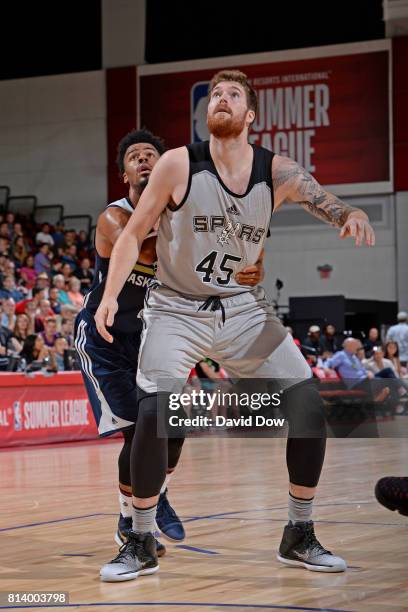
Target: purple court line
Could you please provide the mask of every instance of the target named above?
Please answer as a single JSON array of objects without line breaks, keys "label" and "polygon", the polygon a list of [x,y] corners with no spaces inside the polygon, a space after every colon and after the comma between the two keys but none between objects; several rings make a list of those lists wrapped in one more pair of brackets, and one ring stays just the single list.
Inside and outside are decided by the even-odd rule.
[{"label": "purple court line", "polygon": [[156,606],[211,607],[216,607],[250,609],[263,609],[286,610],[292,610],[310,612],[353,612],[353,611],[328,608],[322,608],[265,604],[243,604],[221,603],[215,603],[207,602],[203,603],[189,602],[103,602],[99,603],[89,603],[67,604],[55,605],[21,606],[0,606],[0,609],[24,609],[51,608],[95,607],[110,606]]},{"label": "purple court line", "polygon": [[[196,517],[197,520],[202,520],[206,519],[213,520],[230,520],[253,521],[258,521],[283,522],[287,520],[286,518],[251,518],[229,517],[225,516],[209,515],[211,516]],[[352,521],[321,520],[315,519],[314,523],[342,524],[359,525],[391,526],[403,527],[407,527],[408,523],[406,524],[384,523],[374,522]],[[184,524],[188,521],[183,521]]]},{"label": "purple court line", "polygon": [[176,548],[184,549],[190,551],[202,553],[212,555],[217,555],[221,553],[214,551],[212,551],[205,549],[199,548],[187,545],[175,545]]},{"label": "purple court line", "polygon": [[96,513],[94,514],[82,515],[78,516],[68,517],[60,519],[55,519],[53,520],[34,523],[20,525],[12,527],[0,528],[0,532],[9,531],[23,528],[32,527],[57,523],[86,518],[91,518],[101,516],[104,514],[100,513]]},{"label": "purple court line", "polygon": [[[208,518],[222,517],[222,516],[255,512],[271,511],[278,510],[287,510],[287,504],[286,506],[261,508],[236,511],[225,512],[214,514],[191,517],[183,520],[183,522],[191,522]],[[358,504],[359,505],[377,503],[374,499],[373,501],[355,502],[333,502],[317,504],[313,504],[314,508],[319,507],[337,506],[352,505]]]}]

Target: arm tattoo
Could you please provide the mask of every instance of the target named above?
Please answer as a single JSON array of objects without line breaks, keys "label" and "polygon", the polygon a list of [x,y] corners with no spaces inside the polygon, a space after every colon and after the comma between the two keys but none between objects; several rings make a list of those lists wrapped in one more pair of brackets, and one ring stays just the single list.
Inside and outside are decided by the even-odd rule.
[{"label": "arm tattoo", "polygon": [[313,176],[295,162],[291,160],[278,170],[273,178],[274,191],[281,187],[286,187],[288,195],[288,199],[301,205],[305,210],[321,220],[337,227],[342,227],[346,221],[350,213],[359,210],[346,204],[332,194],[325,191],[319,184]]}]

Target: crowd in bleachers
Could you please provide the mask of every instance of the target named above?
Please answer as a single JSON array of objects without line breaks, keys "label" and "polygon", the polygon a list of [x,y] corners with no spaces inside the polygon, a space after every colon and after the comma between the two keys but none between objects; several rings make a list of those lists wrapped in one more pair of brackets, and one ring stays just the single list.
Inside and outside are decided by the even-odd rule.
[{"label": "crowd in bleachers", "polygon": [[[37,225],[28,217],[18,217],[12,212],[0,213],[0,371],[41,367],[45,366],[52,371],[62,370],[68,366],[64,355],[73,347],[74,319],[93,280],[93,250],[87,232],[65,228],[62,223]],[[311,326],[306,337],[300,340],[294,339],[315,373],[324,377],[341,376],[340,357],[334,358],[337,353],[344,353],[347,359],[358,359],[353,368],[366,372],[368,377],[401,379],[407,387],[408,337],[407,313],[401,312],[398,316],[398,323],[389,329],[386,336],[381,338],[378,328],[371,328],[366,337],[356,338],[356,344],[347,343],[348,348],[345,352],[344,340],[350,340],[342,332],[338,332],[332,324],[327,324],[322,331],[318,325]]]},{"label": "crowd in bleachers", "polygon": [[44,366],[50,371],[64,370],[64,353],[73,347],[74,319],[82,304],[84,295],[93,281],[93,256],[89,237],[85,231],[76,232],[60,223],[52,227],[47,222],[38,227],[30,218],[18,217],[12,212],[0,213],[0,371],[15,370],[17,362],[21,369],[36,369]]},{"label": "crowd in bleachers", "polygon": [[[306,336],[301,342],[298,338],[293,339],[306,358],[312,369],[313,374],[322,381],[342,381],[346,390],[363,391],[369,394],[375,400],[379,401],[388,400],[395,408],[408,400],[408,314],[402,311],[397,315],[398,323],[390,327],[382,339],[378,328],[372,327],[366,336],[363,332],[360,337],[338,333],[333,324],[327,324],[322,332],[318,325],[311,325]],[[288,328],[292,334],[292,329]]]},{"label": "crowd in bleachers", "polygon": [[[388,329],[383,339],[377,327],[370,328],[367,334],[359,333],[360,338],[355,338],[358,342],[358,356],[363,365],[377,373],[379,360],[386,360],[387,366],[394,370],[396,375],[403,377],[408,375],[407,365],[408,359],[407,349],[408,335],[408,314],[402,311],[398,315],[398,323]],[[334,325],[328,323],[323,330],[317,325],[311,325],[305,338],[301,340],[295,337],[294,341],[301,350],[312,367],[325,367],[326,362],[336,353],[343,350],[344,341],[350,336],[337,331]],[[293,329],[288,326],[288,330],[293,335]]]}]

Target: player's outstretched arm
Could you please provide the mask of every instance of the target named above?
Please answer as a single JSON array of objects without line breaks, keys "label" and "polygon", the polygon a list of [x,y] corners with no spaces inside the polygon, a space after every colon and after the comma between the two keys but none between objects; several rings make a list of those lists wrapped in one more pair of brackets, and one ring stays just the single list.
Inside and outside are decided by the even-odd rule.
[{"label": "player's outstretched arm", "polygon": [[112,343],[113,339],[105,327],[113,325],[115,315],[118,309],[117,298],[139,256],[141,246],[145,238],[158,219],[161,213],[173,196],[174,188],[174,181],[177,177],[177,168],[175,164],[178,150],[166,152],[157,163],[152,172],[148,183],[138,203],[127,224],[116,241],[112,251],[104,295],[95,315],[96,328],[105,340]]},{"label": "player's outstretched arm", "polygon": [[275,209],[285,201],[298,203],[308,212],[323,221],[341,229],[339,238],[345,238],[349,236],[355,239],[356,246],[361,246],[364,242],[369,246],[375,246],[375,236],[374,231],[365,212],[360,209],[347,205],[334,195],[324,190],[313,176],[292,159],[275,155],[273,159],[272,169],[275,203]]}]

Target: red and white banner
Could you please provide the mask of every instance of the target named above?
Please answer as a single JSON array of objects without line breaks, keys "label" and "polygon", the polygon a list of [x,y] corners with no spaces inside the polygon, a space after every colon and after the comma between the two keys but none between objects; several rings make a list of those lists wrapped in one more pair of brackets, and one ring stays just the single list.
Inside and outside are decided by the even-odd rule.
[{"label": "red and white banner", "polygon": [[258,94],[259,104],[258,115],[250,134],[251,141],[293,158],[316,176],[320,183],[329,186],[342,195],[392,192],[392,174],[390,102],[390,41],[372,42],[235,57],[138,67],[138,123],[164,138],[167,146],[172,147],[207,139],[206,115],[208,84],[214,73],[223,68],[239,68],[247,74]]},{"label": "red and white banner", "polygon": [[81,440],[94,439],[98,437],[96,426],[80,372],[62,372],[50,377],[45,377],[41,374],[36,373],[32,379],[22,374],[4,373],[0,374],[0,447],[4,447]]}]

